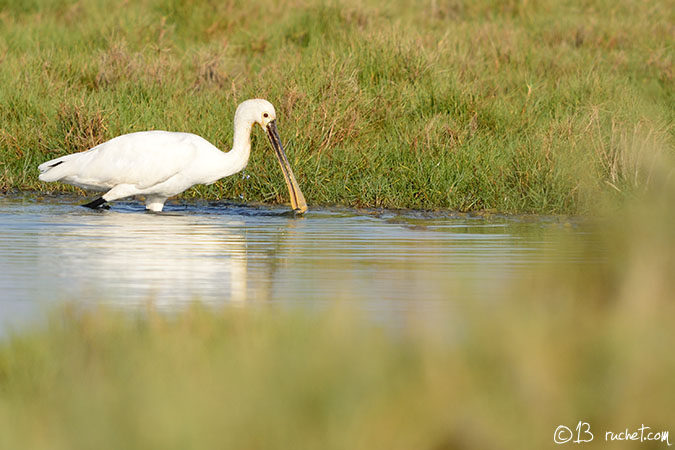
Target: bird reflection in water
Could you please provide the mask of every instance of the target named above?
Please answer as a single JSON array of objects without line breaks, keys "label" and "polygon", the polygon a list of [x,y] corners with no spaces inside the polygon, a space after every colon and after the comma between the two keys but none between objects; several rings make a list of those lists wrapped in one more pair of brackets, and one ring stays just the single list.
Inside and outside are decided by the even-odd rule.
[{"label": "bird reflection in water", "polygon": [[[87,226],[70,226],[58,227],[58,237],[42,234],[38,237],[49,251],[41,254],[41,264],[51,265],[58,261],[60,272],[66,271],[72,279],[73,272],[78,274],[79,286],[71,286],[68,290],[91,292],[96,298],[105,300],[122,299],[125,305],[143,303],[152,300],[156,307],[170,309],[178,304],[196,300],[207,304],[220,303],[224,301],[241,302],[247,299],[247,257],[245,235],[237,232],[237,217],[220,217],[173,214],[129,214],[110,211],[87,217]],[[66,216],[73,220],[78,218],[74,216]]]}]

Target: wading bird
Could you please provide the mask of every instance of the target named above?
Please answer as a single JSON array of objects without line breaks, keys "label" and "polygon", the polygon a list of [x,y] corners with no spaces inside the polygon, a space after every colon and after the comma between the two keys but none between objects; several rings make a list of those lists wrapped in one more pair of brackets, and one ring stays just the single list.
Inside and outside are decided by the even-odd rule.
[{"label": "wading bird", "polygon": [[265,130],[278,159],[290,194],[291,206],[296,212],[303,213],[307,210],[307,205],[286,157],[276,126],[276,113],[272,104],[262,98],[243,101],[237,108],[234,119],[234,136],[232,149],[228,152],[223,152],[203,138],[190,133],[159,131],[136,132],[116,137],[89,150],[50,160],[38,166],[40,172],[39,179],[46,182],[58,181],[105,194],[82,206],[97,208],[115,200],[144,195],[146,209],[157,212],[161,211],[167,199],[197,184],[211,184],[222,178],[236,173],[244,169],[248,162],[251,146],[250,135],[256,122]]}]

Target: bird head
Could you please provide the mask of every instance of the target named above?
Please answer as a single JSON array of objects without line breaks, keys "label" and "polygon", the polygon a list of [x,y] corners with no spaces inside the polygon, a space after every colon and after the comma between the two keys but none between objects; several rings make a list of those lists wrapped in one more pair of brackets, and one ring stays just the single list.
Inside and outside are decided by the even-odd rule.
[{"label": "bird head", "polygon": [[283,148],[276,124],[276,114],[274,106],[266,100],[262,99],[253,99],[242,102],[239,106],[235,114],[235,122],[240,115],[247,117],[250,122],[259,124],[267,134],[270,143],[277,157],[285,179],[290,196],[292,208],[299,213],[304,213],[307,209],[307,205],[304,197],[295,178]]},{"label": "bird head", "polygon": [[238,107],[235,114],[235,118],[240,117],[244,118],[246,122],[260,125],[263,130],[266,130],[268,125],[273,121],[276,120],[276,112],[274,106],[269,101],[262,99],[250,99],[241,103]]}]

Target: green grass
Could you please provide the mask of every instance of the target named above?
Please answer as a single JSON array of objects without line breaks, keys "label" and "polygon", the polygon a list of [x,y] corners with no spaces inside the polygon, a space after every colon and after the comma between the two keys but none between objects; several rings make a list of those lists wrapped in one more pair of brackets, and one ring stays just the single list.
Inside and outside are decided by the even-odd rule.
[{"label": "green grass", "polygon": [[[674,181],[666,179],[659,194],[640,200],[612,220],[597,222],[591,252],[597,258],[597,247],[606,249],[604,262],[546,268],[548,275],[518,280],[500,303],[468,298],[428,322],[406,322],[394,329],[374,324],[342,305],[312,312],[263,305],[209,310],[196,306],[169,316],[152,310],[136,315],[101,309],[64,308],[54,313],[49,323],[26,328],[0,341],[0,449],[183,449],[187,448],[250,449],[537,449],[553,447],[553,433],[560,424],[574,429],[579,421],[589,422],[596,439],[583,448],[606,448],[605,431],[637,430],[643,423],[654,431],[670,431],[670,442],[675,444],[675,354],[672,350],[675,282]],[[663,445],[634,442],[630,448],[667,448]]]},{"label": "green grass", "polygon": [[[38,182],[36,165],[50,158],[85,149],[122,133],[150,129],[194,131],[226,150],[232,139],[231,117],[238,102],[251,97],[265,97],[278,107],[281,130],[294,170],[310,204],[407,208],[494,209],[504,212],[581,213],[593,212],[598,198],[617,193],[621,199],[648,188],[655,154],[672,158],[674,111],[672,23],[675,15],[665,2],[610,1],[469,1],[383,2],[350,0],[277,2],[146,0],[133,2],[46,0],[19,2],[0,0],[0,188],[48,191],[69,189]],[[184,195],[269,202],[287,201],[283,180],[261,134],[257,133],[246,179],[236,175],[213,186],[195,188]]]}]

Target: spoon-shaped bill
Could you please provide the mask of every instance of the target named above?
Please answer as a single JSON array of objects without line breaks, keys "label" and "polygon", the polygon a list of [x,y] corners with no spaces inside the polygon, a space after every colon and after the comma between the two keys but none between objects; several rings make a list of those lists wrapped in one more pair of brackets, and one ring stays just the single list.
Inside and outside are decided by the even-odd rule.
[{"label": "spoon-shaped bill", "polygon": [[270,142],[275,152],[282,170],[290,195],[291,205],[294,211],[298,213],[304,213],[308,208],[303,194],[295,178],[283,148],[274,119],[267,124],[267,134]]}]

